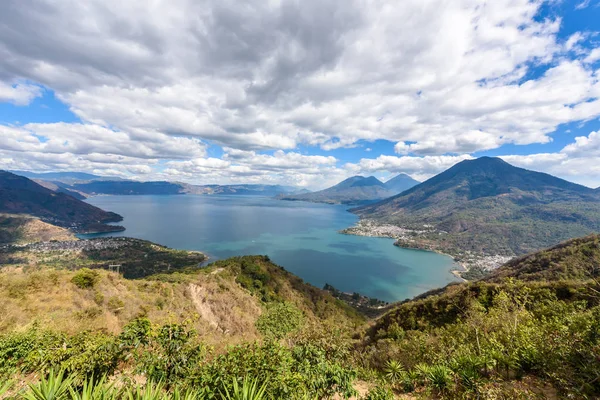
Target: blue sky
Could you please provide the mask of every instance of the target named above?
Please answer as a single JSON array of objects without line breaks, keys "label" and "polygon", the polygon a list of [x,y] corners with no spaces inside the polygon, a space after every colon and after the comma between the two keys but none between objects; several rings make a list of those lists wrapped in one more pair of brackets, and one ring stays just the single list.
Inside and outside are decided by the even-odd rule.
[{"label": "blue sky", "polygon": [[25,0],[6,0],[0,7],[0,168],[45,171],[75,170],[144,180],[163,179],[201,183],[262,182],[321,188],[357,173],[387,178],[403,171],[422,181],[462,160],[485,155],[502,157],[515,165],[546,172],[589,186],[600,186],[600,1],[460,0],[409,0],[401,5],[392,1],[364,2],[352,0],[249,2],[242,8],[233,1],[209,1],[201,6],[192,0],[159,1],[151,9],[143,2],[93,1],[78,3]]}]

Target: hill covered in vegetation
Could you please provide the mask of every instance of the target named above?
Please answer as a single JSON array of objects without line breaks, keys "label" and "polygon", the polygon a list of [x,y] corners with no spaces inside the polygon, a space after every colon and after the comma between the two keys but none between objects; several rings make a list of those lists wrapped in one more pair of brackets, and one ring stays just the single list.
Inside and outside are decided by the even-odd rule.
[{"label": "hill covered in vegetation", "polygon": [[[369,354],[369,363],[390,369],[390,361],[401,365],[397,383],[398,387],[416,388],[423,370],[435,377],[438,386],[475,393],[492,381],[500,392],[508,387],[507,382],[512,382],[511,390],[519,387],[516,382],[525,382],[529,379],[538,380],[532,393],[524,394],[518,390],[506,398],[556,398],[596,398],[600,392],[600,336],[598,330],[600,319],[600,285],[597,280],[600,255],[600,236],[594,235],[569,241],[555,247],[514,260],[506,264],[481,281],[450,285],[445,288],[429,292],[411,301],[404,302],[374,322],[367,330],[362,343],[362,352]],[[552,390],[544,389],[544,385],[552,385]]]},{"label": "hill covered in vegetation", "polygon": [[67,229],[46,223],[37,218],[22,215],[8,214],[0,214],[0,245],[9,244],[23,244],[41,241],[49,241],[54,240],[63,241],[76,240],[75,236]]},{"label": "hill covered in vegetation", "polygon": [[122,221],[122,217],[116,213],[104,211],[99,208],[75,198],[68,194],[56,192],[42,186],[27,178],[4,171],[0,171],[0,213],[23,214],[37,217],[46,222],[78,232],[108,232],[124,230],[124,228],[116,225],[106,225],[109,223]]},{"label": "hill covered in vegetation", "polygon": [[463,161],[430,179],[398,195],[375,204],[350,210],[363,218],[383,224],[393,224],[411,232],[399,239],[398,245],[437,250],[459,257],[465,252],[511,256],[524,254],[544,248],[568,239],[600,231],[600,196],[592,189],[545,174],[515,167],[498,158],[483,157],[478,159]]},{"label": "hill covered in vegetation", "polygon": [[[323,396],[355,393],[351,383],[357,374],[345,365],[351,348],[346,338],[365,320],[356,311],[325,291],[312,287],[262,256],[247,256],[218,261],[204,268],[198,268],[196,263],[165,269],[160,273],[133,280],[103,269],[81,268],[68,261],[61,265],[13,263],[0,271],[0,382],[21,377],[10,385],[9,396],[26,390],[23,385],[34,374],[62,370],[76,392],[86,379],[107,375],[112,382],[113,396],[121,399],[138,379],[156,382],[157,393],[195,387],[202,388],[190,398],[219,398],[225,390],[234,391],[234,377],[252,376],[270,382],[268,398],[298,398],[303,393],[319,393]],[[45,250],[38,257],[46,259]],[[37,252],[30,247],[26,252]],[[331,332],[338,332],[332,339]]]},{"label": "hill covered in vegetation", "polygon": [[[137,279],[128,279],[97,264],[76,264],[67,257],[54,259],[44,243],[23,249],[31,258],[0,268],[0,381],[14,378],[6,394],[16,397],[59,382],[75,395],[91,387],[105,398],[198,399],[325,399],[329,398],[378,399],[473,399],[596,398],[600,393],[600,285],[597,280],[600,236],[579,238],[507,263],[482,281],[456,283],[391,307],[385,315],[367,322],[356,311],[323,290],[312,287],[261,255],[220,260],[201,269],[193,262],[165,263],[158,270],[146,269]],[[106,259],[122,260],[124,253],[153,265],[156,257],[126,250],[103,253]],[[264,396],[231,394],[253,385],[265,391]],[[180,260],[197,255],[166,249],[164,257]],[[152,243],[134,244],[150,252]],[[37,374],[50,377],[39,383]]]}]

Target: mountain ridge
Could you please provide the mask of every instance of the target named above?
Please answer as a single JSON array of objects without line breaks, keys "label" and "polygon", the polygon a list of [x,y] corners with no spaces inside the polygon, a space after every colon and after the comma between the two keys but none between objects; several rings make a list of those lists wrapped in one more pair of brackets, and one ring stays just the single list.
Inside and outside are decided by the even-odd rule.
[{"label": "mountain ridge", "polygon": [[216,184],[196,185],[182,182],[160,181],[141,181],[96,175],[80,172],[38,173],[23,171],[12,171],[16,175],[23,176],[36,181],[37,183],[54,191],[68,194],[79,199],[95,195],[164,195],[187,194],[220,195],[253,195],[274,197],[279,194],[296,192],[301,189],[295,187],[280,185],[250,184],[232,184],[220,185]]},{"label": "mountain ridge", "polygon": [[118,214],[106,211],[77,199],[71,195],[52,191],[27,178],[4,171],[0,171],[0,212],[11,214],[28,214],[39,218],[43,221],[81,233],[123,231],[124,227],[106,224],[121,221],[122,217]]},{"label": "mountain ridge", "polygon": [[404,173],[401,173],[393,177],[385,182],[386,187],[391,190],[396,192],[399,194],[421,183],[408,175]]},{"label": "mountain ridge", "polygon": [[418,182],[403,173],[384,183],[372,175],[367,177],[358,175],[350,177],[333,186],[319,191],[295,195],[288,195],[277,197],[282,200],[297,201],[305,201],[335,204],[358,205],[381,200],[403,191]]},{"label": "mountain ridge", "polygon": [[412,246],[440,251],[456,256],[466,251],[513,256],[528,253],[567,239],[584,235],[600,230],[600,198],[595,190],[546,174],[516,167],[498,158],[484,157],[478,159],[462,161],[447,170],[404,192],[373,204],[349,210],[363,218],[382,223],[395,225],[415,231],[428,231],[417,237],[399,241],[399,245],[408,247]]}]

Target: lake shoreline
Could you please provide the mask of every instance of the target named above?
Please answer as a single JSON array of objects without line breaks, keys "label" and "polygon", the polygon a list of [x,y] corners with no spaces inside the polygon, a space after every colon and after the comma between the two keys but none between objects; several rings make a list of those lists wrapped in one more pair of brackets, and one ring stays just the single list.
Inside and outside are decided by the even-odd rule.
[{"label": "lake shoreline", "polygon": [[277,264],[318,288],[328,283],[345,292],[357,292],[370,297],[392,302],[410,298],[432,289],[457,281],[456,276],[445,273],[455,267],[452,259],[432,252],[401,251],[391,246],[392,241],[339,235],[338,231],[357,222],[358,218],[347,210],[346,206],[283,201],[261,196],[210,196],[196,195],[174,196],[96,196],[87,200],[95,206],[116,212],[124,217],[125,232],[102,234],[96,236],[128,236],[163,244],[172,248],[201,251],[212,261],[251,254],[267,255]]},{"label": "lake shoreline", "polygon": [[513,258],[500,255],[476,254],[468,252],[467,256],[446,252],[430,245],[426,245],[419,242],[419,235],[423,233],[432,231],[432,227],[425,225],[423,230],[415,230],[387,224],[380,224],[372,220],[366,219],[360,219],[354,226],[338,231],[342,234],[370,237],[381,237],[395,239],[394,246],[407,249],[428,251],[450,257],[459,268],[451,269],[449,272],[457,278],[463,281],[469,281],[462,276],[466,273],[476,268],[483,271],[491,271]]},{"label": "lake shoreline", "polygon": [[393,245],[404,249],[431,252],[451,258],[455,264],[464,271],[460,271],[457,269],[450,269],[448,272],[457,278],[463,281],[468,281],[459,274],[462,272],[468,272],[468,267],[457,260],[451,254],[445,253],[437,249],[433,249],[415,246],[410,246],[400,245],[398,241],[400,239],[397,234],[392,233],[397,232],[407,233],[412,231],[392,225],[370,225],[367,229],[367,231],[364,230],[365,226],[364,225],[360,226],[363,220],[359,220],[355,226],[338,231],[340,234],[357,236],[395,239]]}]

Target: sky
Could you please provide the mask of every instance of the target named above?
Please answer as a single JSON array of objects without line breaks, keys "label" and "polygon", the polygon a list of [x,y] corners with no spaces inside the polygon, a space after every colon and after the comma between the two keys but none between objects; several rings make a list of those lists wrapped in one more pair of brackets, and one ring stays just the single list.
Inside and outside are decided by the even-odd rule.
[{"label": "sky", "polygon": [[0,169],[43,171],[78,171],[143,180],[169,180],[200,184],[253,183],[284,184],[320,189],[353,175],[374,175],[384,180],[402,172],[422,181],[465,159],[496,155],[515,165],[552,174],[591,187],[600,187],[600,0],[289,0],[127,0],[4,0],[0,2]]}]

